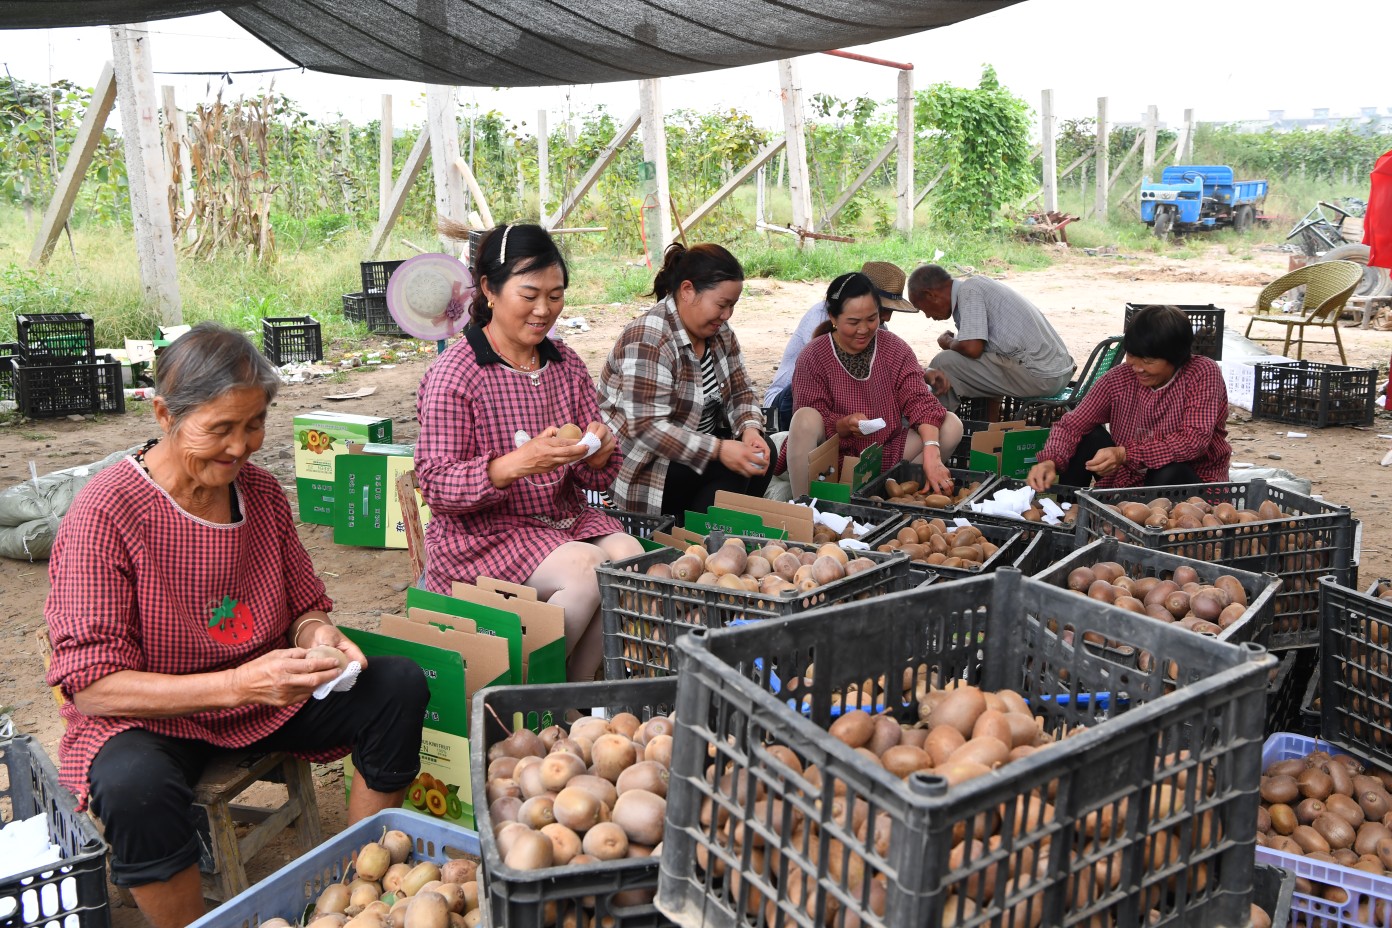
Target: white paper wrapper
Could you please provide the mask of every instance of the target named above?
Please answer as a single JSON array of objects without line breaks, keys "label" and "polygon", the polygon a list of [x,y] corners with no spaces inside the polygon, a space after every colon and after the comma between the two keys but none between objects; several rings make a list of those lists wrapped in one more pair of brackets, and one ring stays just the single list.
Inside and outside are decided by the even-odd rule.
[{"label": "white paper wrapper", "polygon": [[516,447],[519,448],[531,439],[524,430],[518,430],[514,436],[514,442]]},{"label": "white paper wrapper", "polygon": [[578,445],[582,445],[588,448],[589,450],[585,457],[587,458],[597,452],[600,448],[602,443],[599,437],[587,431],[577,443]]},{"label": "white paper wrapper", "polygon": [[863,542],[852,539],[844,539],[838,542],[839,546],[845,550],[858,551],[866,551],[870,550],[870,546]]},{"label": "white paper wrapper", "polygon": [[876,418],[863,420],[859,424],[859,429],[862,435],[869,435],[877,432],[885,428],[887,421],[883,418]]},{"label": "white paper wrapper", "polygon": [[314,698],[320,700],[325,698],[332,692],[344,692],[350,690],[353,686],[362,669],[360,663],[352,660],[340,673],[337,677],[315,689],[313,693]]},{"label": "white paper wrapper", "polygon": [[814,521],[817,524],[823,524],[838,534],[845,530],[846,526],[852,522],[851,518],[832,513],[815,512]]},{"label": "white paper wrapper", "polygon": [[1045,515],[1060,518],[1064,515],[1064,511],[1052,498],[1046,497],[1041,497],[1040,502],[1041,506]]}]

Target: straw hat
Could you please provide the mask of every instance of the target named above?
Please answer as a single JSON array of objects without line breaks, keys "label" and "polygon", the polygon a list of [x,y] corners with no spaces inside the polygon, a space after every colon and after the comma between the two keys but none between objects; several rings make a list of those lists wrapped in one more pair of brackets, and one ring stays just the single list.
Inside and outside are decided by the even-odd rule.
[{"label": "straw hat", "polygon": [[861,273],[868,277],[877,290],[881,305],[885,309],[903,312],[918,312],[903,296],[906,281],[906,273],[894,263],[875,261],[862,264]]}]

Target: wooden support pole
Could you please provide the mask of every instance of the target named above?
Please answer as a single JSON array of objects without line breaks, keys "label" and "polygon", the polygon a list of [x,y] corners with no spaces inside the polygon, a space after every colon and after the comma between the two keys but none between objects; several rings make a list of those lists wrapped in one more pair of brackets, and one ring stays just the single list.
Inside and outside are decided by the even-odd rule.
[{"label": "wooden support pole", "polygon": [[887,159],[899,146],[898,138],[891,138],[876,155],[851,185],[847,187],[829,209],[828,213],[817,222],[814,231],[818,231],[830,225],[835,217],[854,196],[857,192],[884,163]]},{"label": "wooden support pole", "polygon": [[[812,202],[805,142],[802,91],[796,64],[792,59],[780,59],[778,63],[784,119],[790,194],[792,205],[792,225],[796,230],[813,231]],[[809,247],[812,241],[799,241]]]},{"label": "wooden support pole", "polygon": [[[436,210],[438,214],[462,223],[467,221],[467,210],[464,199],[463,174],[455,168],[455,163],[460,157],[459,134],[456,110],[456,88],[445,85],[431,85],[427,90],[427,124],[430,137],[432,172],[434,181]],[[441,236],[440,240],[448,254],[457,256],[462,244]]]},{"label": "wooden support pole", "polygon": [[428,126],[423,126],[411,151],[408,155],[402,171],[396,180],[387,203],[372,234],[364,260],[375,260],[390,235],[393,227],[404,209],[408,192],[422,169],[426,158],[431,153],[431,141]]},{"label": "wooden support pole", "polygon": [[1054,136],[1055,122],[1053,92],[1050,88],[1042,91],[1041,112],[1041,138],[1043,160],[1042,171],[1043,208],[1048,212],[1056,212],[1058,208],[1056,145]]},{"label": "wooden support pole", "polygon": [[634,111],[616,133],[609,143],[582,177],[577,185],[564,199],[555,213],[548,217],[542,224],[548,228],[558,227],[584,198],[597,179],[599,175],[614,159],[622,147],[631,137],[641,121],[640,111]]},{"label": "wooden support pole", "polygon": [[70,150],[45,213],[29,260],[32,265],[41,266],[47,262],[59,236],[66,224],[83,179],[100,141],[104,127],[116,100],[117,88],[112,64],[108,62],[103,67],[94,89],[90,103]]},{"label": "wooden support pole", "polygon": [[913,70],[900,70],[897,79],[897,116],[898,154],[896,170],[896,227],[906,237],[912,233],[914,221],[914,191],[915,185],[914,166],[915,150],[914,89]]},{"label": "wooden support pole", "polygon": [[1106,222],[1108,217],[1109,169],[1109,132],[1107,108],[1108,98],[1098,97],[1098,106],[1096,143],[1097,163],[1095,174],[1096,189],[1093,216],[1099,221]]},{"label": "wooden support pole", "polygon": [[1065,168],[1058,176],[1058,180],[1061,181],[1065,179],[1096,154],[1096,149],[1089,149],[1078,157]]},{"label": "wooden support pole", "polygon": [[184,220],[184,231],[185,241],[191,245],[197,240],[197,218],[193,215],[194,197],[191,151],[191,140],[189,132],[187,115],[177,107],[174,88],[166,85],[162,89],[166,122],[172,126],[174,139],[177,145],[180,177],[180,194],[181,214]]},{"label": "wooden support pole", "polygon": [[1120,161],[1107,182],[1108,191],[1115,187],[1120,177],[1131,160],[1133,159],[1143,143],[1144,137],[1142,133],[1137,133],[1130,148]]},{"label": "wooden support pole", "polygon": [[757,172],[756,179],[756,225],[766,221],[765,212],[765,202],[767,179],[767,165],[760,167]]},{"label": "wooden support pole", "polygon": [[[1159,156],[1161,162],[1166,160],[1176,153],[1178,145],[1178,139],[1169,145]],[[1138,191],[1143,179],[1147,175],[1143,175],[1143,177],[1132,184],[1122,198],[1123,201],[1129,201],[1134,194]]]},{"label": "wooden support pole", "polygon": [[387,212],[393,187],[394,158],[393,141],[393,99],[391,94],[382,94],[381,99],[381,116],[379,126],[379,219]]},{"label": "wooden support pole", "polygon": [[948,167],[944,165],[927,185],[917,195],[915,199],[915,208],[919,205],[935,187],[945,175]]},{"label": "wooden support pole", "polygon": [[720,202],[783,149],[786,143],[786,138],[778,138],[768,144],[756,154],[752,160],[738,171],[718,190],[694,211],[684,219],[683,228],[687,231],[707,216]]},{"label": "wooden support pole", "polygon": [[475,202],[478,213],[485,229],[494,228],[494,219],[481,187],[468,164],[463,158],[459,157],[455,159],[454,165],[462,178]]},{"label": "wooden support pole", "polygon": [[667,146],[660,79],[647,79],[639,82],[643,159],[654,166],[656,188],[654,205],[645,200],[643,207],[646,225],[648,257],[653,267],[661,267],[664,253],[671,240],[670,190],[668,174]]},{"label": "wooden support pole", "polygon": [[538,212],[539,220],[544,223],[547,215],[547,206],[550,196],[549,171],[549,133],[546,109],[540,109],[538,113],[537,121],[538,173]]},{"label": "wooden support pole", "polygon": [[1144,142],[1142,158],[1142,176],[1149,176],[1153,174],[1156,161],[1156,146],[1158,126],[1158,113],[1156,105],[1150,105],[1147,109],[1144,120]]},{"label": "wooden support pole", "polygon": [[150,48],[150,34],[144,23],[110,27],[114,57],[114,69],[120,108],[129,193],[144,303],[156,312],[164,325],[182,325],[182,311],[169,207],[169,186],[161,155],[159,115]]}]

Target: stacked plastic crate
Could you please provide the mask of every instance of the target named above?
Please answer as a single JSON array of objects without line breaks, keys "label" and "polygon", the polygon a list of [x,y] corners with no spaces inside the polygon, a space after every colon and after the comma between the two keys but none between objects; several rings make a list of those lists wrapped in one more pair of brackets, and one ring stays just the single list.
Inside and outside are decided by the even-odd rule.
[{"label": "stacked plastic crate", "polygon": [[101,413],[124,413],[125,403],[120,363],[108,355],[98,356],[95,351],[93,319],[80,312],[36,315],[21,314],[16,317],[17,354],[9,358],[9,376],[17,405],[22,414],[35,419]]}]

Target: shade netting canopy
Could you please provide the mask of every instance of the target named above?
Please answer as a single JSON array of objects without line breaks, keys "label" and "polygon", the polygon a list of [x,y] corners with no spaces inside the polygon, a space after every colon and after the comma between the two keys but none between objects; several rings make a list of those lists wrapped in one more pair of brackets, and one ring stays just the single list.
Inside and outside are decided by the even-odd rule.
[{"label": "shade netting canopy", "polygon": [[668,76],[733,67],[874,42],[945,26],[1010,5],[1018,0],[717,0],[280,0],[257,2],[180,0],[3,0],[0,4],[0,27],[13,28],[86,26],[141,22],[219,10],[293,63],[314,70],[350,76],[478,86],[527,86],[594,83]]}]

